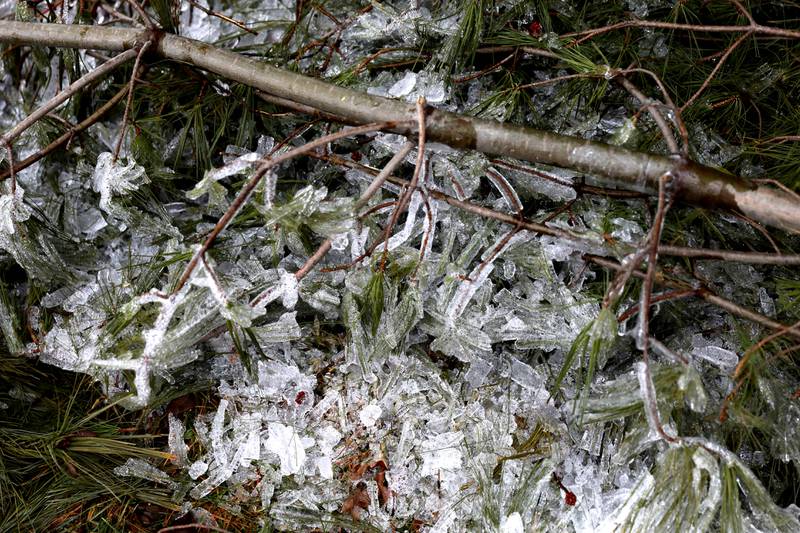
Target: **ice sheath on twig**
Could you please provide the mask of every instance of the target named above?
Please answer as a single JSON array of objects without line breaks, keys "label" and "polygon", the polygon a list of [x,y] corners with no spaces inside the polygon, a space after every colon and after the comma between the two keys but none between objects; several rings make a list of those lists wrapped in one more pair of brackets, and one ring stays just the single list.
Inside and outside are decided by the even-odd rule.
[{"label": "ice sheath on twig", "polygon": [[[617,186],[656,194],[659,177],[669,172],[677,179],[676,200],[708,208],[737,210],[758,222],[790,231],[800,232],[800,205],[786,192],[754,184],[686,159],[636,152],[605,144],[432,109],[427,109],[426,132],[431,141],[445,143],[456,148],[470,149],[563,167],[586,173]],[[118,51],[131,49],[148,41],[154,41],[153,52],[166,59],[186,63],[277,96],[359,123],[382,121],[407,122],[416,116],[414,105],[336,86],[321,80],[286,71],[211,45],[182,37],[145,30],[90,26],[0,21],[0,43],[30,44]],[[411,126],[391,129],[402,134],[413,134]]]}]

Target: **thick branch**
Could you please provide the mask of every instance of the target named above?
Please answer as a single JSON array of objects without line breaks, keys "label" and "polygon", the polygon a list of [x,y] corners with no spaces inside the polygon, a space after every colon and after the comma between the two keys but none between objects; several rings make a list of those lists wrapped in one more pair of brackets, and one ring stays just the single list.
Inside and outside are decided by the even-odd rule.
[{"label": "thick branch", "polygon": [[[785,192],[754,185],[734,176],[686,160],[636,152],[605,144],[432,109],[427,109],[426,130],[429,140],[445,143],[453,147],[468,149],[573,169],[592,175],[616,185],[653,194],[658,190],[658,178],[666,173],[672,173],[678,186],[677,200],[709,208],[739,210],[747,216],[767,225],[800,232],[800,205]],[[0,42],[111,50],[127,50],[152,39],[156,39],[155,53],[167,59],[184,62],[286,99],[359,123],[369,123],[381,121],[404,123],[414,120],[416,113],[413,105],[339,87],[317,79],[286,71],[211,45],[173,35],[160,35],[147,30],[0,21]],[[407,126],[390,130],[403,134],[412,134],[413,127]]]}]

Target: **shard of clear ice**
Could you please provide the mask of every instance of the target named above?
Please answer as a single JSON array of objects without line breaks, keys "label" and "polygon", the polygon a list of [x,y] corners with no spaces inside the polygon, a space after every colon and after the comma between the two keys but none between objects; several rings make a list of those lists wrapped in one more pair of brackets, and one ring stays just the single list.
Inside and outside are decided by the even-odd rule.
[{"label": "shard of clear ice", "polygon": [[144,460],[136,458],[129,458],[124,464],[119,466],[114,469],[114,473],[120,476],[127,476],[140,478],[173,488],[178,485],[166,473]]},{"label": "shard of clear ice", "polygon": [[435,434],[431,436],[426,440],[421,443],[421,447],[420,454],[423,460],[423,465],[420,473],[422,476],[433,475],[437,475],[440,470],[452,470],[462,468],[463,454],[461,448],[463,442],[464,436],[460,431]]},{"label": "shard of clear ice", "polygon": [[507,233],[501,234],[491,248],[486,251],[482,257],[483,261],[474,268],[467,277],[461,282],[446,311],[448,323],[452,323],[464,313],[470,301],[481,286],[488,278],[494,268],[494,262],[511,246],[529,237],[525,231],[519,232],[512,230]]},{"label": "shard of clear ice", "polygon": [[370,404],[363,407],[359,412],[359,419],[364,426],[368,428],[373,427],[382,414],[382,410],[380,406],[376,404]]},{"label": "shard of clear ice", "polygon": [[388,94],[393,97],[403,97],[411,93],[415,87],[417,82],[417,74],[411,71],[407,71],[404,77],[399,80],[388,90]]},{"label": "shard of clear ice", "polygon": [[179,466],[184,466],[188,464],[188,448],[183,437],[185,430],[185,425],[171,413],[168,416],[169,427],[168,444],[169,448],[174,457],[174,462]]},{"label": "shard of clear ice", "polygon": [[223,436],[225,429],[224,425],[225,423],[226,412],[229,404],[228,400],[223,398],[220,401],[211,425],[210,437],[212,446],[212,451],[216,464],[222,466],[227,465],[229,457],[228,454],[228,447],[223,441]]},{"label": "shard of clear ice", "polygon": [[302,438],[294,427],[275,422],[269,424],[268,429],[268,437],[265,443],[267,451],[274,453],[279,456],[281,475],[291,475],[299,472],[303,469],[306,458],[305,446]]},{"label": "shard of clear ice", "polygon": [[195,480],[207,472],[209,467],[208,463],[199,460],[192,463],[188,469],[188,473],[191,479]]},{"label": "shard of clear ice", "polygon": [[15,232],[15,224],[28,220],[32,213],[30,208],[23,202],[24,190],[21,186],[17,185],[14,196],[10,192],[10,185],[8,179],[2,185],[2,192],[0,192],[0,246],[2,246],[4,240],[11,237]]},{"label": "shard of clear ice", "polygon": [[237,420],[236,428],[237,432],[243,434],[242,440],[244,449],[241,462],[241,466],[247,466],[251,460],[256,460],[260,459],[261,453],[261,439],[260,435],[262,422],[262,415],[258,412],[247,412],[241,414]]},{"label": "shard of clear ice", "polygon": [[531,366],[511,356],[511,362],[509,372],[510,379],[525,388],[535,391],[544,389],[544,377],[536,373]]},{"label": "shard of clear ice", "polygon": [[417,213],[422,203],[422,198],[420,193],[415,191],[412,195],[407,208],[406,216],[406,220],[402,229],[391,237],[388,244],[388,248],[391,252],[407,241],[412,235],[415,225]]},{"label": "shard of clear ice", "polygon": [[739,363],[739,356],[734,352],[717,346],[710,345],[706,346],[693,348],[692,354],[696,357],[702,359],[728,373],[732,372]]}]

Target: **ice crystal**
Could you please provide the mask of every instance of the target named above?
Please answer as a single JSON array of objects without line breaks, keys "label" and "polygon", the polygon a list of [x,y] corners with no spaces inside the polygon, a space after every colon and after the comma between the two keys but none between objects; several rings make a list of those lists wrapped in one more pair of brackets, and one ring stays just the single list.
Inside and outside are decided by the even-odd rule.
[{"label": "ice crystal", "polygon": [[267,451],[277,454],[280,459],[280,467],[282,475],[290,475],[300,472],[303,467],[306,460],[305,444],[302,438],[293,427],[278,423],[271,423],[268,429],[268,437],[265,443]]},{"label": "ice crystal", "polygon": [[124,220],[127,216],[126,210],[112,199],[116,196],[123,196],[138,189],[141,185],[149,182],[144,168],[136,163],[132,158],[128,158],[124,165],[109,152],[103,152],[98,157],[93,176],[93,189],[100,194],[99,208],[114,219]]}]

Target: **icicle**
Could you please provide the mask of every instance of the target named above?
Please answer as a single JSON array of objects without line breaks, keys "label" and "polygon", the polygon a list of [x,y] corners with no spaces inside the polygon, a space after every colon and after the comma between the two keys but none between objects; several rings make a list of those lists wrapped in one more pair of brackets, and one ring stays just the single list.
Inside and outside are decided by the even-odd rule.
[{"label": "icicle", "polygon": [[503,175],[498,170],[493,167],[486,168],[486,175],[499,192],[510,210],[516,214],[521,215],[523,211],[523,206],[516,192],[513,187]]},{"label": "icicle", "polygon": [[394,235],[389,240],[388,248],[391,252],[411,238],[416,220],[417,213],[422,203],[422,199],[419,191],[415,191],[412,196],[407,209],[407,217],[405,221],[403,229]]},{"label": "icicle", "polygon": [[130,458],[124,464],[115,468],[114,473],[120,476],[136,477],[157,483],[175,489],[178,485],[168,475],[142,459]]},{"label": "icicle", "polygon": [[517,230],[511,230],[502,235],[484,255],[484,261],[475,267],[467,278],[461,282],[450,302],[446,311],[446,317],[448,324],[452,324],[458,317],[462,315],[471,299],[492,271],[494,262],[509,246],[529,237],[526,232],[517,232]]},{"label": "icicle", "polygon": [[169,427],[168,444],[170,451],[174,457],[174,463],[179,466],[186,466],[188,463],[188,448],[183,438],[185,430],[184,424],[171,413],[168,416]]},{"label": "icicle", "polygon": [[225,417],[229,402],[225,399],[221,399],[211,425],[210,437],[212,446],[212,451],[216,464],[221,467],[228,464],[228,451],[223,443],[223,437]]}]

